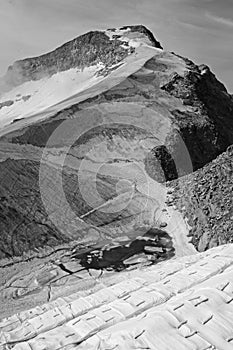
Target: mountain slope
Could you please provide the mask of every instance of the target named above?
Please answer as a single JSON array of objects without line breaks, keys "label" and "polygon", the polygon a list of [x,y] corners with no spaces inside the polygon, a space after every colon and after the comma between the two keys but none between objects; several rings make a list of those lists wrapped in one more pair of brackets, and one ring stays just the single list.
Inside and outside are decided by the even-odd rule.
[{"label": "mountain slope", "polygon": [[48,54],[15,62],[1,81],[0,112],[0,229],[1,235],[0,258],[0,348],[5,350],[104,349],[199,349],[232,349],[233,244],[214,247],[232,241],[232,189],[233,99],[207,66],[198,65],[176,54],[165,51],[149,30],[143,26],[127,26],[122,28],[84,34]]},{"label": "mountain slope", "polygon": [[[0,82],[0,92],[2,89],[3,94],[0,100],[0,112],[1,124],[4,126],[8,125],[11,121],[29,117],[40,112],[48,116],[49,114],[48,108],[55,106],[52,112],[54,113],[62,108],[56,105],[74,96],[100,82],[113,71],[124,64],[124,69],[110,79],[116,80],[115,84],[123,78],[140,68],[145,61],[151,57],[149,47],[162,49],[161,45],[145,27],[141,26],[134,26],[115,30],[89,32],[65,44],[53,51],[38,57],[25,59],[14,63],[8,70],[7,73]],[[63,108],[78,102],[77,98],[73,101],[62,105]],[[141,52],[140,45],[148,46],[147,50]],[[136,62],[142,60],[138,66]],[[133,59],[129,57],[133,55]]]},{"label": "mountain slope", "polygon": [[224,244],[232,242],[233,222],[232,224],[233,214],[233,204],[232,200],[233,180],[233,155],[232,146],[228,148],[229,149],[203,168],[188,176],[171,183],[174,189],[170,201],[181,211],[183,216],[187,217],[189,224],[192,228],[189,235],[192,237],[192,242],[199,251],[203,251],[217,245]]},{"label": "mountain slope", "polygon": [[30,80],[38,80],[42,77],[50,76],[56,73],[68,70],[72,68],[83,68],[95,65],[101,62],[105,66],[109,67],[120,62],[136,48],[142,44],[146,44],[156,48],[162,49],[160,44],[149,30],[143,26],[128,26],[117,29],[109,29],[105,31],[92,31],[78,37],[66,43],[53,51],[35,58],[29,58],[18,61],[8,68],[8,71],[4,79],[8,82],[14,85]]},{"label": "mountain slope", "polygon": [[[136,238],[138,231],[163,226],[176,243],[176,254],[184,255],[191,251],[187,236],[189,229],[185,217],[165,203],[168,190],[165,182],[187,174],[206,164],[226,149],[233,141],[232,97],[206,66],[197,66],[189,60],[163,50],[157,41],[145,27],[135,26],[87,34],[46,55],[17,63],[4,80],[15,86],[1,96],[2,104],[6,96],[15,95],[26,85],[30,91],[33,84],[38,84],[38,100],[41,105],[36,104],[36,94],[30,99],[2,107],[0,111],[3,124],[0,141],[1,151],[1,182],[0,191],[2,212],[1,229],[3,239],[1,257],[19,256],[38,247],[53,246],[75,240],[90,244],[133,233]],[[77,92],[71,89],[70,81],[66,85],[62,79],[54,80],[64,75],[72,80],[71,70],[82,69],[77,78],[84,79],[86,70],[90,72],[91,67],[96,67],[85,83],[77,87],[76,80],[72,83]],[[19,105],[23,108],[23,114],[15,115]],[[9,124],[16,117],[25,119]],[[94,54],[85,59],[87,50]],[[45,99],[46,91],[51,92],[51,96]],[[44,78],[48,83],[41,85]]]}]

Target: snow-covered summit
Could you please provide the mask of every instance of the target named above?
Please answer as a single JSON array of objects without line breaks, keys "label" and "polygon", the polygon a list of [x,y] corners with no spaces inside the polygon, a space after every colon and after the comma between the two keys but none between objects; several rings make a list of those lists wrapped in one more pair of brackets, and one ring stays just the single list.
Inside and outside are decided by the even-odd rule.
[{"label": "snow-covered summit", "polygon": [[[15,86],[25,81],[32,80],[38,80],[46,76],[50,76],[54,74],[74,68],[83,69],[90,66],[96,65],[100,63],[106,66],[111,66],[118,63],[134,51],[133,49],[140,44],[146,44],[156,48],[162,49],[160,43],[156,40],[151,32],[145,26],[139,25],[137,26],[128,26],[117,29],[112,29],[104,31],[91,31],[80,36],[66,43],[52,51],[37,57],[26,58],[22,60],[17,61],[9,67],[4,79],[7,84]],[[122,42],[128,43],[127,50],[122,46]]]},{"label": "snow-covered summit", "polygon": [[[129,26],[118,29],[114,29],[103,31],[92,31],[76,38],[56,49],[48,53],[38,57],[28,58],[18,61],[8,68],[7,73],[0,82],[0,127],[5,127],[16,121],[31,117],[43,113],[43,117],[47,117],[52,114],[58,111],[82,100],[81,93],[94,86],[99,86],[93,94],[98,94],[102,92],[103,88],[107,89],[119,83],[120,81],[141,68],[146,61],[161,51],[162,47],[149,30],[143,26]],[[101,87],[97,84],[101,82],[105,82]]]},{"label": "snow-covered summit", "polygon": [[134,26],[126,26],[119,28],[114,28],[106,30],[105,33],[109,36],[111,40],[117,39],[123,42],[121,46],[127,49],[129,47],[135,48],[140,46],[141,45],[149,45],[157,48],[162,49],[162,47],[160,43],[155,39],[153,35],[145,26],[140,25],[136,25]]}]

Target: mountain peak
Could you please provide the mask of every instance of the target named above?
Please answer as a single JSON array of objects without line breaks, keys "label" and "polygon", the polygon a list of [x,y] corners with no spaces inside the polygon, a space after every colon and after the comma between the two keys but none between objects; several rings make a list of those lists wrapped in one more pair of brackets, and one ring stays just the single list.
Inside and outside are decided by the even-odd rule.
[{"label": "mountain peak", "polygon": [[153,34],[148,28],[143,25],[131,25],[126,27],[124,26],[119,29],[125,29],[129,28],[131,32],[136,32],[141,33],[146,36],[147,36],[150,41],[154,47],[158,48],[163,49],[163,48],[160,43],[160,42],[156,40]]},{"label": "mountain peak", "polygon": [[113,37],[118,37],[118,39],[122,38],[122,40],[126,39],[130,39],[135,42],[138,42],[138,44],[148,44],[156,48],[163,49],[159,41],[156,40],[153,34],[148,28],[143,25],[130,25],[128,26],[123,26],[119,28],[111,28],[106,31],[106,33],[114,33]]},{"label": "mountain peak", "polygon": [[52,51],[37,57],[26,58],[17,61],[9,67],[4,79],[7,85],[14,86],[30,80],[36,80],[73,68],[81,69],[94,65],[101,64],[107,67],[115,65],[134,52],[136,47],[143,45],[149,45],[156,48],[162,49],[160,43],[156,40],[151,32],[144,25],[134,25],[132,26],[125,26],[118,29],[114,28],[103,31],[90,31],[69,41]]}]

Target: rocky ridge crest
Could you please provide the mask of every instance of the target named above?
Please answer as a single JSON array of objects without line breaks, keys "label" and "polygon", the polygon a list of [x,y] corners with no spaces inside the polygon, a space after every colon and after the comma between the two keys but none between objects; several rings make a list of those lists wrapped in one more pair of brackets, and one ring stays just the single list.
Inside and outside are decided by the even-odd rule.
[{"label": "rocky ridge crest", "polygon": [[[123,45],[127,45],[127,49],[122,46],[121,35],[113,34],[111,40],[105,31],[90,31],[66,43],[54,50],[38,57],[27,58],[22,60],[16,61],[13,65],[9,67],[6,75],[4,79],[6,83],[14,86],[26,81],[33,80],[37,80],[47,76],[73,68],[81,69],[98,64],[102,64],[106,67],[110,67],[117,64],[134,51],[134,47],[130,46],[126,41]],[[159,42],[154,37],[152,33],[145,27],[141,25],[136,25],[134,26],[128,26],[120,28],[119,30],[128,33],[141,33],[146,39],[147,37],[153,47],[162,48]]]}]

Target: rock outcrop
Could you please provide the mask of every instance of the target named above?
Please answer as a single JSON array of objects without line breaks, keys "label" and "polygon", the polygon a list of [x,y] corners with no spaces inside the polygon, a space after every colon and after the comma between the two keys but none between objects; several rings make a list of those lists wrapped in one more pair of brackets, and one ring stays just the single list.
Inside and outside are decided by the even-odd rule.
[{"label": "rock outcrop", "polygon": [[199,251],[203,251],[215,246],[232,242],[233,238],[232,234],[233,230],[233,200],[232,196],[233,186],[233,150],[231,145],[228,150],[201,169],[186,177],[181,178],[171,183],[174,188],[171,201],[182,213],[188,220],[191,227],[190,235],[192,238],[192,242]]},{"label": "rock outcrop", "polygon": [[184,140],[189,150],[195,170],[201,167],[213,159],[233,143],[232,136],[233,138],[233,106],[231,97],[222,83],[219,82],[207,66],[204,65],[196,66],[190,61],[186,59],[186,62],[191,69],[182,77],[176,73],[169,82],[161,88],[173,96],[180,99],[185,106],[192,108],[192,112],[188,111],[175,110],[172,112],[176,122],[179,126]]}]

